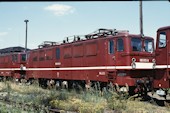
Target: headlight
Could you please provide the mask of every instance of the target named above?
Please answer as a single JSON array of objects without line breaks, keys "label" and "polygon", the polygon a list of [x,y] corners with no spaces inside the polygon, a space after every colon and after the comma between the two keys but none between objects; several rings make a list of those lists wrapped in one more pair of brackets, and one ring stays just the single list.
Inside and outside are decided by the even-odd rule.
[{"label": "headlight", "polygon": [[132,58],[132,62],[135,62],[137,60],[134,58]]}]

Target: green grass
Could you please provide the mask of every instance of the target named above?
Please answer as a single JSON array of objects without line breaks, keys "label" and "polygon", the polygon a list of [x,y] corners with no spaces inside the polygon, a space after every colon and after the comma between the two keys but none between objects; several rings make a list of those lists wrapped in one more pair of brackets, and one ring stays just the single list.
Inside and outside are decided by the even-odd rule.
[{"label": "green grass", "polygon": [[23,84],[22,85],[18,85],[14,83],[10,82],[0,82],[0,98],[4,97],[9,99],[10,104],[6,104],[5,100],[1,102],[0,103],[0,113],[43,113],[48,111],[48,108],[56,108],[62,111],[62,112],[67,111],[75,111],[81,113],[102,113],[106,110],[113,111],[111,110],[117,111],[123,113],[166,113],[170,112],[170,109],[164,107],[160,107],[152,105],[148,103],[141,102],[136,100],[132,101],[133,100],[128,100],[128,97],[126,93],[121,96],[116,93],[115,94],[114,88],[111,88],[108,92],[105,88],[103,92],[102,93],[99,89],[95,88],[88,91],[78,91],[78,92],[74,90],[69,91],[64,89],[58,90],[52,89],[50,90],[41,88],[36,84],[28,86]]}]

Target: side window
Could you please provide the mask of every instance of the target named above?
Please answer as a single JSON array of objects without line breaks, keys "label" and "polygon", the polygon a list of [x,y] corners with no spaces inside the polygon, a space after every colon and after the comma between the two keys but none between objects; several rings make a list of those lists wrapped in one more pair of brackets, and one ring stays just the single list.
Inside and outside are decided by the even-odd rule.
[{"label": "side window", "polygon": [[113,40],[110,40],[108,43],[108,50],[109,54],[113,54],[114,52],[114,44]]},{"label": "side window", "polygon": [[60,59],[60,48],[56,48],[56,59]]},{"label": "side window", "polygon": [[26,61],[26,54],[21,54],[21,61]]},{"label": "side window", "polygon": [[166,47],[166,33],[165,32],[161,32],[159,38],[159,48]]},{"label": "side window", "polygon": [[124,51],[124,49],[123,38],[122,40],[121,38],[117,40],[117,51]]}]

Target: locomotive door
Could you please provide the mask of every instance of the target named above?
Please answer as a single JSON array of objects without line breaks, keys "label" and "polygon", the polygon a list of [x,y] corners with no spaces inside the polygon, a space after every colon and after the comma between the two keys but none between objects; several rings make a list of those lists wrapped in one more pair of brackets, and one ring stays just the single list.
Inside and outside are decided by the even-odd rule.
[{"label": "locomotive door", "polygon": [[[55,68],[60,68],[61,66],[60,53],[61,55],[60,50],[60,48],[58,46],[55,50],[55,58],[54,56],[55,60]],[[59,72],[61,71],[54,71],[55,74],[53,75],[57,75],[57,78],[59,78],[61,73]]]},{"label": "locomotive door", "polygon": [[[162,31],[160,32],[158,32],[157,37],[158,37],[157,40],[156,55],[156,64],[159,65],[165,65],[163,66],[167,65],[168,61],[167,63],[168,59],[167,61],[167,53],[168,55],[167,51],[169,48],[168,47],[166,32]],[[165,60],[162,60],[163,59]]]},{"label": "locomotive door", "polygon": [[53,58],[57,58],[56,59],[55,65],[58,69],[61,65],[60,58],[60,48],[56,48],[55,52],[56,54],[54,55],[57,55]]},{"label": "locomotive door", "polygon": [[108,47],[107,45],[108,49],[107,54],[108,52],[107,56],[108,54],[107,60],[107,64],[105,64],[109,67],[111,68],[108,68],[108,80],[114,82],[116,79],[116,56],[114,55],[116,55],[115,51],[116,53],[115,48],[115,43],[116,45],[115,40],[116,39],[110,39],[106,42],[108,42]]},{"label": "locomotive door", "polygon": [[125,58],[122,57],[122,53],[124,52],[124,47],[123,38],[117,38],[116,43],[115,47],[116,46],[115,50],[116,48],[115,52],[116,58],[116,66],[122,66],[123,65],[124,67],[125,61],[126,63]]},{"label": "locomotive door", "polygon": [[108,66],[112,66],[112,69],[114,69],[113,66],[115,67],[116,63],[116,58],[115,54],[116,56],[115,51],[116,53],[115,48],[115,44],[116,44],[114,39],[110,39],[109,41],[108,39],[108,57],[107,62],[108,60],[107,64]]}]

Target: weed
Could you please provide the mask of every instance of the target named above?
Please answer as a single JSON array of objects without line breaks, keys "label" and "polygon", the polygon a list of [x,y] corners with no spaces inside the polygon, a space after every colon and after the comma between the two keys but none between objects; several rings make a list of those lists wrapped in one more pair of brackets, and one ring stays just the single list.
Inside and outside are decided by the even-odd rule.
[{"label": "weed", "polygon": [[65,90],[61,90],[61,91],[58,96],[58,99],[61,100],[67,100],[69,96],[69,93]]}]

